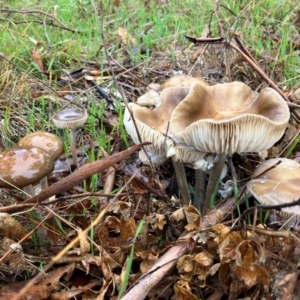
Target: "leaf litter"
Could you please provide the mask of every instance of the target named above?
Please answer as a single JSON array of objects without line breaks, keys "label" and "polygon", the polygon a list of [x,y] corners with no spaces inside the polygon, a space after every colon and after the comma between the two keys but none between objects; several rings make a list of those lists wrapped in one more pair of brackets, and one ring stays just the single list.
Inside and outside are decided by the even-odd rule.
[{"label": "leaf litter", "polygon": [[[231,189],[226,201],[218,193],[219,203],[204,217],[200,213],[193,205],[183,206],[170,159],[155,169],[140,162],[137,151],[140,146],[126,150],[126,142],[119,127],[120,115],[116,108],[124,92],[129,102],[136,102],[156,84],[157,92],[166,79],[178,74],[187,74],[205,79],[212,85],[218,82],[241,81],[258,90],[266,86],[263,69],[268,75],[273,57],[261,53],[253,60],[245,47],[241,47],[238,33],[233,33],[232,38],[236,43],[228,42],[225,35],[213,39],[208,25],[200,38],[187,37],[194,42],[188,46],[178,45],[173,54],[150,49],[152,57],[137,65],[133,60],[132,53],[143,54],[145,50],[136,42],[137,38],[125,28],[119,28],[115,42],[121,50],[106,58],[101,68],[96,61],[82,61],[79,70],[61,70],[55,76],[44,71],[47,67],[43,62],[42,53],[32,48],[32,61],[44,75],[43,80],[38,80],[29,73],[21,72],[17,86],[11,79],[12,73],[18,69],[5,54],[1,55],[2,72],[1,79],[1,119],[9,107],[9,124],[2,127],[1,146],[3,150],[31,130],[56,131],[35,118],[32,126],[24,111],[39,108],[45,104],[52,116],[44,116],[49,121],[56,111],[76,101],[78,106],[87,108],[92,119],[77,132],[77,154],[79,158],[79,169],[74,171],[65,154],[58,159],[59,166],[49,177],[50,186],[33,197],[25,200],[20,190],[2,190],[0,224],[1,238],[0,245],[1,255],[0,264],[1,278],[0,299],[26,299],[26,295],[30,295],[31,299],[71,299],[79,296],[83,299],[116,299],[126,276],[128,260],[133,244],[134,251],[127,289],[122,299],[217,299],[274,299],[299,299],[299,292],[297,279],[299,266],[299,227],[296,221],[287,220],[275,211],[257,215],[254,209],[247,214],[239,215],[236,209],[236,200]],[[255,205],[254,199],[243,188],[258,163],[264,159],[276,156],[284,157],[299,134],[298,110],[299,98],[296,87],[294,92],[279,84],[289,102],[294,116],[283,138],[264,154],[246,153],[233,155],[228,160],[229,170],[221,183],[236,181],[242,212]],[[44,240],[39,240],[36,233],[19,243],[30,230],[37,230],[35,222],[48,213],[52,216],[45,219],[42,226],[46,233]],[[272,82],[282,83],[282,67],[277,65],[272,74]],[[300,146],[297,142],[288,157],[295,160],[300,158]],[[193,171],[187,165],[186,170],[189,184],[194,187],[195,179]],[[92,149],[96,154],[95,163],[89,162],[85,154]],[[96,140],[89,126],[105,136],[104,140]],[[295,36],[289,43],[297,50],[299,38]],[[268,36],[277,44],[281,37],[272,33]],[[108,155],[100,148],[108,142],[110,146]],[[135,236],[138,224],[144,221],[137,239]],[[86,230],[99,215],[99,220],[92,229]],[[46,266],[47,277],[41,274],[40,266]],[[96,112],[102,104],[104,108],[102,116]],[[119,91],[113,87],[116,82],[123,89]],[[58,85],[56,91],[52,88],[54,80]],[[92,180],[96,183],[95,188],[90,188]],[[239,46],[244,55],[235,50]],[[96,102],[96,111],[90,104]],[[21,108],[20,99],[25,102]],[[177,60],[171,59],[174,54]]]}]

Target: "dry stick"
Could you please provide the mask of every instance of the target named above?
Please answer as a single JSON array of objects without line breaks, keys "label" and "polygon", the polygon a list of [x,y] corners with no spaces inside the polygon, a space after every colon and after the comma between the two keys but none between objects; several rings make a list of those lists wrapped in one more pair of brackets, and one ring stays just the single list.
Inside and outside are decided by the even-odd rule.
[{"label": "dry stick", "polygon": [[[37,281],[43,277],[45,273],[49,271],[55,263],[59,262],[62,257],[80,241],[80,235],[77,236],[77,237],[73,239],[70,243],[55,256],[50,263],[49,263],[44,267],[43,271],[41,271],[24,286],[11,300],[20,300],[26,293]],[[110,207],[114,204],[117,199],[118,193],[115,198],[106,205],[104,209],[100,212],[94,221],[84,230],[83,229],[83,234],[86,234],[100,222]],[[120,189],[119,193],[121,193],[132,180],[134,178],[135,174],[133,174],[133,175],[127,183]]]},{"label": "dry stick", "polygon": [[207,212],[209,208],[210,203],[210,199],[220,178],[225,162],[226,158],[226,153],[221,153],[220,155],[219,153],[219,158],[217,162],[216,162],[211,170],[210,177],[209,175],[209,180],[207,185],[205,199],[203,207],[203,214],[204,216]]},{"label": "dry stick", "polygon": [[[127,149],[108,157],[101,160],[86,164],[68,176],[53,184],[47,188],[43,190],[37,195],[31,198],[25,200],[22,204],[32,203],[33,206],[37,204],[54,195],[56,195],[68,190],[73,187],[80,183],[84,180],[91,177],[94,174],[98,173],[112,165],[126,158],[132,154],[144,145],[147,145],[148,143],[141,144],[135,145]],[[11,205],[13,206],[1,207],[0,212],[15,212],[20,210],[19,205]]]}]

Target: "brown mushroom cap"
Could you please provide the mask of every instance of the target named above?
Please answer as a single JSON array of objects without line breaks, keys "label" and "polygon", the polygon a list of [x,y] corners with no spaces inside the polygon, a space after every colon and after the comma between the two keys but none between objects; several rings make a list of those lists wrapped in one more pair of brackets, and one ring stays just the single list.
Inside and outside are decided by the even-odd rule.
[{"label": "brown mushroom cap", "polygon": [[[259,202],[264,205],[275,205],[284,204],[296,201],[300,198],[300,164],[291,159],[283,158],[275,158],[265,161],[257,166],[252,175],[252,179],[247,184],[248,189]],[[287,214],[300,216],[300,205],[284,208],[282,208],[281,212]],[[278,162],[281,161],[281,163],[258,178],[254,179],[256,177]]]},{"label": "brown mushroom cap", "polygon": [[18,146],[7,150],[0,153],[0,187],[12,187],[12,185],[21,188],[34,183],[46,176],[53,171],[54,165],[54,161],[50,154],[49,154],[44,150],[40,148],[34,147],[20,147]]},{"label": "brown mushroom cap", "polygon": [[171,116],[170,123],[170,131],[178,141],[186,144],[195,146],[200,152],[213,153],[229,153],[249,151],[258,151],[270,148],[283,134],[288,123],[290,115],[288,106],[282,97],[274,90],[270,88],[265,88],[259,93],[253,91],[246,85],[240,82],[233,82],[231,83],[219,84],[212,86],[203,86],[199,84],[194,84],[186,97],[174,110]]},{"label": "brown mushroom cap", "polygon": [[53,134],[44,132],[35,132],[28,135],[21,139],[18,143],[19,146],[33,147],[37,147],[42,149],[48,152],[54,159],[55,161],[63,152],[63,143],[59,137]]},{"label": "brown mushroom cap", "polygon": [[65,109],[59,112],[54,116],[52,120],[54,124],[57,128],[66,128],[73,129],[82,125],[86,122],[88,115],[86,110],[85,109],[75,108],[68,108],[70,109]]},{"label": "brown mushroom cap", "polygon": [[[165,89],[162,93],[162,101],[160,106],[153,110],[143,107],[133,103],[129,103],[129,108],[131,109],[142,140],[142,142],[151,142],[150,145],[145,146],[146,151],[152,154],[163,156],[174,156],[176,161],[195,164],[195,168],[202,168],[211,167],[211,165],[201,160],[205,157],[206,153],[199,152],[195,147],[182,144],[176,144],[170,136],[168,136],[168,126],[170,117],[174,109],[185,97],[189,91],[189,87],[182,87],[180,88],[171,88]],[[129,134],[135,143],[139,143],[138,135],[128,110],[126,107],[124,115],[124,125],[128,134]]]}]

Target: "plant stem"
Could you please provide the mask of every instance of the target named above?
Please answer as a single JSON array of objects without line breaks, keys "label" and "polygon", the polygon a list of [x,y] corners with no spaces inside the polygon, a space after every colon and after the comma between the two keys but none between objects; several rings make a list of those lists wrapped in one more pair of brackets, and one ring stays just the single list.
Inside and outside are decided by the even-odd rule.
[{"label": "plant stem", "polygon": [[172,160],[176,175],[178,186],[181,194],[182,202],[183,200],[183,205],[189,205],[190,203],[190,194],[187,182],[186,175],[183,163],[176,161],[175,160],[172,155]]},{"label": "plant stem", "polygon": [[226,153],[221,153],[220,155],[219,153],[219,158],[217,162],[216,162],[211,170],[211,174],[210,174],[208,183],[207,185],[205,199],[202,214],[205,215],[206,215],[210,205],[210,199],[214,192],[215,187],[218,182],[221,175],[226,158]]}]

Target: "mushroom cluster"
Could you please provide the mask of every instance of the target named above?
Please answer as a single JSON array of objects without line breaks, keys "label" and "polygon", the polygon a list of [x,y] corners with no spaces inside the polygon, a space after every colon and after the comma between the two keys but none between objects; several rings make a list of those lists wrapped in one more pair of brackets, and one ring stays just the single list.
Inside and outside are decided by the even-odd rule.
[{"label": "mushroom cluster", "polygon": [[32,184],[41,181],[42,188],[47,187],[47,175],[53,171],[55,160],[63,153],[63,143],[56,135],[43,132],[36,132],[26,136],[19,141],[17,146],[6,150],[0,153],[0,187],[12,188],[16,187],[21,188],[30,196],[34,196]]},{"label": "mushroom cluster", "polygon": [[[161,103],[153,110],[131,103],[125,111],[124,120],[125,128],[135,143],[147,141],[153,143],[145,148],[149,153],[162,156],[171,157],[176,161],[192,164],[197,169],[209,169],[212,165],[205,162],[206,155],[213,153],[219,155],[219,160],[213,167],[208,184],[203,211],[207,211],[209,201],[223,168],[227,153],[256,152],[268,149],[282,137],[289,120],[290,114],[289,109],[284,99],[274,89],[266,88],[259,93],[254,91],[245,84],[236,82],[208,86],[200,78],[200,82],[194,79],[189,87],[182,85],[174,87],[164,84],[167,88],[163,89],[161,96]],[[188,79],[184,78],[183,83]]]}]

